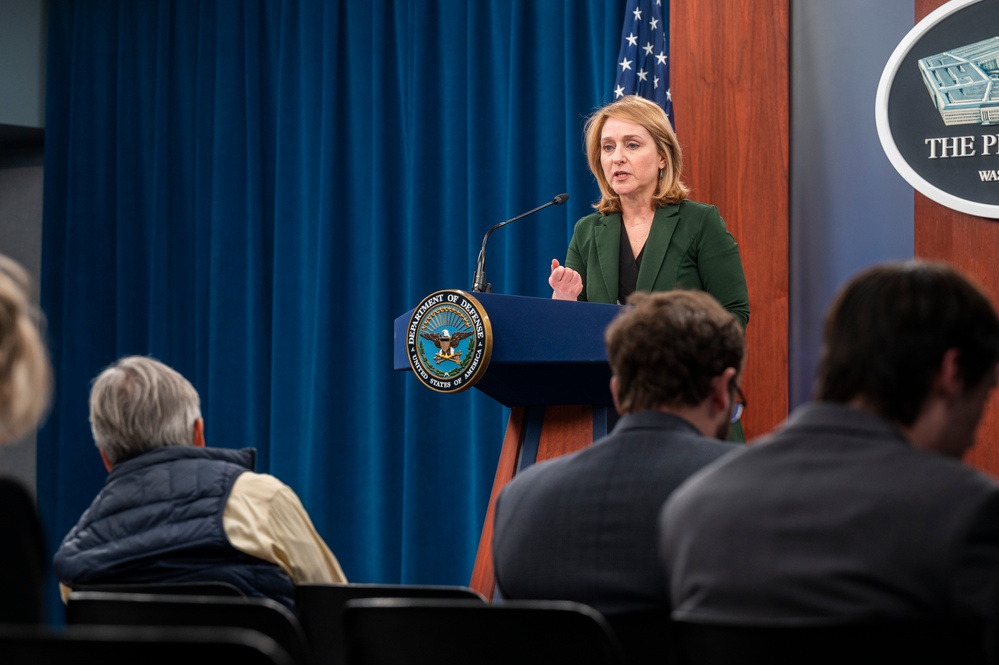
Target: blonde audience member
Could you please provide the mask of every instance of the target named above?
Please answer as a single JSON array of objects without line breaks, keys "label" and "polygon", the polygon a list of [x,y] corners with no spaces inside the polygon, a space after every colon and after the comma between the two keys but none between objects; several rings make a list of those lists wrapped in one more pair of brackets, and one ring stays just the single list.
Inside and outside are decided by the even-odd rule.
[{"label": "blonde audience member", "polygon": [[[42,317],[29,303],[29,281],[26,271],[10,258],[0,255],[0,444],[8,443],[29,432],[43,417],[48,407],[52,383],[52,374],[47,354],[38,325]],[[0,548],[0,623],[41,623],[44,617],[42,589],[47,568],[43,536],[34,501],[29,492],[17,480],[0,476],[0,532],[3,544]]]}]

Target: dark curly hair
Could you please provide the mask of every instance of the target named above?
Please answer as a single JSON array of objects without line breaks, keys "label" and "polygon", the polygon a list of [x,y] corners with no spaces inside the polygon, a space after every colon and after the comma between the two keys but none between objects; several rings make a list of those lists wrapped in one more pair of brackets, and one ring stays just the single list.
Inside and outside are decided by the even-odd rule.
[{"label": "dark curly hair", "polygon": [[627,308],[608,327],[605,334],[609,363],[618,383],[618,406],[622,413],[654,409],[666,406],[697,406],[710,395],[712,380],[729,367],[741,372],[745,350],[744,333],[738,320],[728,312],[710,295],[704,292],[676,290],[649,294],[638,292],[629,297]]}]

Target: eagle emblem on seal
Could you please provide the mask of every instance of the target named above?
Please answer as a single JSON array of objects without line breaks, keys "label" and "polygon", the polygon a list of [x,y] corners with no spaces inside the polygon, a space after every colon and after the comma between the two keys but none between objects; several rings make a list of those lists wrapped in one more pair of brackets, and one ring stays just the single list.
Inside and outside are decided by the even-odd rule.
[{"label": "eagle emblem on seal", "polygon": [[457,350],[456,346],[460,341],[473,335],[472,331],[457,331],[451,334],[446,328],[437,333],[433,332],[429,333],[420,333],[421,337],[432,342],[439,351],[434,358],[437,364],[447,361],[452,361],[457,363],[461,363],[461,351]]}]

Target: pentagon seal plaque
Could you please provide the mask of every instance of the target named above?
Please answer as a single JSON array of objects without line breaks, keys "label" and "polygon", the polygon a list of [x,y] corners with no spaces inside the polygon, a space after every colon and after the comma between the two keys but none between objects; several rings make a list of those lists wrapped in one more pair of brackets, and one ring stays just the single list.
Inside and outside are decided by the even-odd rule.
[{"label": "pentagon seal plaque", "polygon": [[899,43],[883,70],[876,95],[875,120],[882,147],[894,168],[914,189],[943,206],[971,215],[999,219],[999,51],[999,0],[950,0],[928,14]]},{"label": "pentagon seal plaque", "polygon": [[492,331],[488,316],[477,299],[462,290],[442,290],[427,296],[414,310],[407,329],[407,347],[410,365],[418,379],[431,390],[444,393],[456,393],[471,387],[482,377],[488,366],[492,349]]}]

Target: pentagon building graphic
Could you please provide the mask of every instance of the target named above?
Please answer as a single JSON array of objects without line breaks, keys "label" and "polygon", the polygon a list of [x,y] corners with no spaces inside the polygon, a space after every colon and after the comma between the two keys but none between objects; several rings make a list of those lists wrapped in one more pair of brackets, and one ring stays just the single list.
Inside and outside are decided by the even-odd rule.
[{"label": "pentagon building graphic", "polygon": [[977,124],[988,125],[999,122],[999,36],[991,38],[921,59],[917,62],[924,82],[943,120],[946,125]]}]

